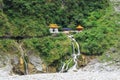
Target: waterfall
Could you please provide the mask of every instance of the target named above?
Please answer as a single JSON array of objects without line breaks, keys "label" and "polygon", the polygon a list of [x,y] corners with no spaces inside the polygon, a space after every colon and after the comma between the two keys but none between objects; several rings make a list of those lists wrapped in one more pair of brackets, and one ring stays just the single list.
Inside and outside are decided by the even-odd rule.
[{"label": "waterfall", "polygon": [[[67,63],[63,62],[65,63],[63,64],[61,69],[60,72],[63,72],[68,70],[69,66],[69,65],[73,60],[74,64],[72,67],[72,68],[69,69],[69,71],[77,71],[78,64],[77,60],[78,62],[78,58],[80,55],[80,48],[78,43],[75,39],[74,37],[73,39],[73,35],[68,35],[68,37],[71,41],[72,45],[72,59],[69,59]],[[76,54],[75,48],[75,44],[77,47],[77,52]]]},{"label": "waterfall", "polygon": [[[78,58],[80,54],[80,48],[78,43],[73,36],[74,35],[68,35],[68,36],[70,39],[73,45],[72,44],[73,48],[73,55],[72,53],[73,57],[73,60],[74,64],[72,68],[69,70],[73,71],[77,71],[78,64],[77,60],[78,62]],[[77,54],[75,51],[75,44],[77,47]]]},{"label": "waterfall", "polygon": [[64,72],[65,66],[67,64],[63,63],[63,65],[60,71],[61,72],[59,73]]},{"label": "waterfall", "polygon": [[72,60],[71,57],[68,61],[68,62],[65,69],[67,71],[69,67],[69,63],[70,64]]},{"label": "waterfall", "polygon": [[71,57],[68,61],[69,62],[64,62],[60,71],[58,72],[61,73],[67,71],[69,67],[69,65],[72,61]]},{"label": "waterfall", "polygon": [[28,63],[26,59],[27,55],[25,53],[24,49],[22,48],[22,44],[24,43],[19,44],[18,42],[14,42],[15,45],[18,49],[20,53],[21,59],[22,57],[24,64],[23,62],[24,68],[24,74],[26,74],[27,76],[28,72]]}]

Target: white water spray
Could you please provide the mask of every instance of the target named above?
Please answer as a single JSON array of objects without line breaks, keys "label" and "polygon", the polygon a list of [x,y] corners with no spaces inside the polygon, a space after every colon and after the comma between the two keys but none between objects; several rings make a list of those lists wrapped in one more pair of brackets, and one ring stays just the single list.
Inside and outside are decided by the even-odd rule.
[{"label": "white water spray", "polygon": [[[62,72],[67,71],[70,63],[71,63],[71,62],[73,59],[74,64],[72,67],[72,68],[69,69],[69,71],[77,71],[78,63],[78,58],[80,55],[80,48],[78,43],[73,37],[73,35],[68,35],[68,37],[71,41],[72,43],[72,47],[73,53],[72,52],[72,57],[73,58],[69,60],[68,61],[68,62],[63,64],[62,69],[59,71]],[[76,54],[75,48],[75,44],[77,47],[77,52]]]},{"label": "white water spray", "polygon": [[63,65],[60,71],[60,73],[64,72],[65,66],[67,64],[63,63]]},{"label": "white water spray", "polygon": [[[73,39],[73,35],[69,35],[68,37],[70,38],[73,45],[73,59],[74,63],[73,67],[68,71],[77,71],[78,63],[78,58],[80,54],[80,48],[78,43],[75,39],[74,37]],[[75,48],[75,44],[77,47],[77,53],[76,55]]]}]

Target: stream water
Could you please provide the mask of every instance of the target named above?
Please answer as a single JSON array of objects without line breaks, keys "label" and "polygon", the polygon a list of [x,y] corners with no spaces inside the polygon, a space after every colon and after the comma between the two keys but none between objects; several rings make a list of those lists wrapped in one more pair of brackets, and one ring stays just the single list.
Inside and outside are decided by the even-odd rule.
[{"label": "stream water", "polygon": [[21,58],[23,60],[23,64],[21,65],[24,65],[24,74],[26,74],[27,76],[28,72],[28,64],[26,59],[27,55],[25,53],[24,49],[22,47],[22,43],[20,44],[16,42],[14,42],[16,46],[20,52]]},{"label": "stream water", "polygon": [[[71,71],[77,71],[78,69],[77,70],[78,64],[78,58],[80,55],[80,47],[78,43],[73,36],[74,35],[68,35],[68,37],[71,41],[72,45],[72,56],[71,54],[72,59],[69,59],[67,63],[64,62],[62,67],[60,71],[61,72],[68,71],[66,70]],[[68,69],[69,67],[69,65],[73,60],[74,64],[70,69]],[[76,50],[75,46],[77,46],[77,54],[76,52],[75,48]]]}]

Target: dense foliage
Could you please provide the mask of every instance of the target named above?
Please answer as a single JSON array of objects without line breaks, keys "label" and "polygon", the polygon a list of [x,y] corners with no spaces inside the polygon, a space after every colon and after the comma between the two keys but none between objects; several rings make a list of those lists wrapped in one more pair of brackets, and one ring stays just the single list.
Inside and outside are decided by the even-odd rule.
[{"label": "dense foliage", "polygon": [[[51,23],[55,23],[59,25],[59,26],[66,27],[70,27],[74,29],[75,29],[76,26],[80,24],[87,28],[92,27],[95,22],[88,22],[92,19],[93,21],[92,15],[95,15],[94,20],[97,19],[98,19],[104,14],[100,13],[100,10],[105,9],[108,5],[107,0],[98,1],[94,0],[88,1],[80,0],[82,1],[76,0],[36,0],[32,1],[26,0],[3,0],[4,5],[3,12],[5,13],[4,18],[6,14],[7,15],[5,19],[7,18],[8,22],[12,25],[7,25],[10,30],[14,31],[16,32],[9,32],[9,34],[12,33],[15,35],[23,35],[21,36],[27,35],[31,35],[36,36],[46,34],[48,34],[48,25]],[[88,20],[87,18],[91,15],[91,16]],[[15,29],[15,30],[11,30],[13,29]],[[3,28],[2,30],[4,30]],[[7,30],[6,32],[8,32]]]},{"label": "dense foliage", "polygon": [[53,62],[62,58],[63,58],[68,55],[69,57],[71,52],[70,51],[71,46],[70,45],[70,40],[68,40],[66,36],[61,36],[63,37],[48,37],[37,39],[39,38],[28,39],[24,40],[24,42],[28,50],[31,49],[32,50],[36,50],[36,51],[40,56],[40,57],[44,59],[46,63],[47,62],[49,64]]},{"label": "dense foliage", "polygon": [[[97,26],[90,29],[88,29],[83,32],[79,34],[75,34],[77,35],[75,36],[79,41],[81,45],[81,51],[84,52],[86,53],[84,54],[95,55],[99,55],[103,53],[107,50],[112,46],[116,44],[120,45],[118,43],[119,39],[118,35],[120,34],[119,32],[120,30],[118,22],[120,19],[118,18],[119,14],[114,13],[112,8],[111,7],[110,5],[105,11],[104,9],[104,12],[100,18],[98,19],[96,19],[96,15],[92,15],[90,17],[92,16],[93,20],[94,21],[91,21],[90,20],[90,25],[92,22],[96,23],[94,25],[92,24],[93,26]],[[89,16],[88,19],[89,21]]]}]

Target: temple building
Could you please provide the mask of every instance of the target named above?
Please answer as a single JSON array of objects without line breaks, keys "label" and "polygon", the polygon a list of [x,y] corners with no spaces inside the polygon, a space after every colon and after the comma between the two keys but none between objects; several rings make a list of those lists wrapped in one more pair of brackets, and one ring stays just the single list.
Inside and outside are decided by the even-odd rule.
[{"label": "temple building", "polygon": [[79,31],[83,30],[83,27],[79,25],[75,28]]},{"label": "temple building", "polygon": [[56,24],[51,24],[49,25],[50,29],[49,28],[50,33],[59,33],[58,29],[58,25]]}]

